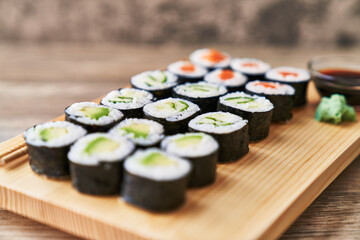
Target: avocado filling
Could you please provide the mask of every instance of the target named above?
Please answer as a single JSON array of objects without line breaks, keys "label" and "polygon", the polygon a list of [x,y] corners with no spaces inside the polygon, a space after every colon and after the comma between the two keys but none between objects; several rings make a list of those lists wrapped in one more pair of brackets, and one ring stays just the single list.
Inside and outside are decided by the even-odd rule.
[{"label": "avocado filling", "polygon": [[182,112],[186,110],[189,106],[186,102],[182,101],[178,101],[170,102],[171,101],[160,104],[157,106],[157,110],[164,112],[169,112],[178,111]]},{"label": "avocado filling", "polygon": [[107,108],[103,107],[83,107],[83,108],[79,110],[84,113],[85,116],[89,118],[98,120],[99,119],[104,116],[108,116],[110,112],[111,111]]},{"label": "avocado filling", "polygon": [[194,84],[190,84],[192,85],[187,85],[189,86],[184,87],[184,91],[198,91],[205,92],[218,91],[219,89],[220,88],[208,85]]},{"label": "avocado filling", "polygon": [[151,153],[142,159],[141,163],[146,166],[154,166],[152,167],[161,166],[165,166],[176,165],[177,163],[177,162],[169,158],[165,155],[161,153],[157,152],[152,152],[154,153]]},{"label": "avocado filling", "polygon": [[158,86],[166,82],[167,81],[167,77],[165,73],[161,71],[155,71],[148,75],[147,74],[147,79],[144,83],[150,87],[154,86]]},{"label": "avocado filling", "polygon": [[229,97],[231,98],[226,98],[225,101],[235,102],[237,104],[242,104],[252,102],[254,101],[254,98],[248,97]]},{"label": "avocado filling", "polygon": [[215,126],[216,127],[231,125],[234,124],[226,121],[223,115],[219,114],[214,114],[210,116],[207,116],[201,119],[198,123],[199,124],[211,124]]},{"label": "avocado filling", "polygon": [[196,145],[200,143],[203,137],[200,135],[189,135],[191,136],[186,136],[179,138],[175,140],[176,145],[181,148],[185,148],[192,145]]},{"label": "avocado filling", "polygon": [[126,134],[133,134],[134,136],[134,138],[142,138],[146,139],[150,131],[150,126],[147,124],[134,124],[127,126],[120,129],[126,132]]},{"label": "avocado filling", "polygon": [[87,146],[84,150],[84,154],[85,153],[89,155],[97,154],[107,152],[112,152],[120,146],[121,145],[117,142],[109,138],[105,137],[98,137],[89,142]]},{"label": "avocado filling", "polygon": [[55,139],[62,137],[64,135],[68,134],[68,130],[66,128],[50,127],[48,128],[42,129],[39,134],[42,141],[47,142],[52,140]]}]

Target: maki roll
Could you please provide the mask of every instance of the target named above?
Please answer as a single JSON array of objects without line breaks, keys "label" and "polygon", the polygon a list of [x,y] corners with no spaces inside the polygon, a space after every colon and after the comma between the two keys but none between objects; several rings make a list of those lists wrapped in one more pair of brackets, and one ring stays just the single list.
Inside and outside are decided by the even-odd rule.
[{"label": "maki roll", "polygon": [[229,92],[242,91],[244,90],[245,83],[247,82],[247,77],[239,72],[237,72],[227,69],[217,69],[205,75],[204,80],[207,82],[215,83],[217,84],[221,84],[225,86]]},{"label": "maki roll", "polygon": [[308,84],[311,78],[311,76],[309,72],[305,70],[300,68],[286,67],[278,67],[268,71],[265,76],[266,80],[287,84],[291,85],[295,90],[294,108],[295,107],[306,105],[307,101],[306,99],[307,89]]},{"label": "maki roll", "polygon": [[149,92],[142,90],[131,88],[123,88],[109,93],[101,100],[100,104],[120,110],[124,115],[125,118],[129,118],[133,117],[135,118],[139,118],[143,117],[143,106],[148,103],[150,103],[153,99],[153,95]]},{"label": "maki roll", "polygon": [[106,106],[102,106],[96,103],[92,102],[82,102],[73,104],[65,109],[65,120],[70,122],[81,126],[86,129],[89,133],[92,132],[105,132],[118,123],[123,118],[123,114],[119,110],[111,108]]},{"label": "maki roll", "polygon": [[269,133],[270,125],[274,106],[271,102],[264,97],[262,97],[255,95],[250,95],[243,92],[234,92],[236,93],[231,93],[224,96],[220,97],[218,105],[218,110],[220,111],[229,112],[240,116],[248,121],[249,129],[249,141],[258,141],[263,139],[267,137]]},{"label": "maki roll", "polygon": [[151,148],[146,150],[139,150],[133,155],[126,159],[124,163],[124,179],[122,189],[122,195],[125,201],[139,207],[150,211],[159,212],[174,210],[183,204],[185,200],[188,177],[191,171],[191,163],[188,161],[168,154],[155,148]]},{"label": "maki roll", "polygon": [[207,112],[215,111],[217,102],[219,97],[227,93],[227,89],[223,85],[202,81],[195,83],[187,83],[180,85],[176,86],[173,90],[173,97],[185,99],[190,101],[198,105],[204,113]]},{"label": "maki roll", "polygon": [[61,121],[49,122],[32,127],[25,131],[24,136],[28,151],[31,167],[34,172],[50,178],[64,178],[69,176],[69,162],[67,156],[70,145],[74,143],[78,139],[86,134],[86,130],[83,128],[69,122]]},{"label": "maki roll", "polygon": [[249,81],[258,80],[264,80],[265,74],[271,68],[270,64],[269,64],[258,59],[252,58],[234,58],[231,62],[231,68],[235,71],[236,71],[240,72],[246,76],[247,76]]},{"label": "maki roll", "polygon": [[187,131],[188,126],[188,122],[194,117],[200,113],[200,109],[198,105],[186,100],[177,98],[168,98],[147,104],[144,108],[144,113],[146,118],[156,121],[160,123],[164,126],[166,135],[170,135],[178,133],[183,133]]},{"label": "maki roll", "polygon": [[193,119],[189,123],[189,130],[193,132],[203,132],[208,134],[215,138],[219,144],[219,162],[225,163],[229,162],[233,162],[238,160],[246,154],[248,153],[249,149],[248,121],[234,114],[225,112],[211,112],[200,115]]},{"label": "maki roll", "polygon": [[199,49],[191,53],[189,57],[191,62],[193,62],[193,63],[201,66],[208,69],[209,70],[213,70],[216,68],[228,68],[230,65],[231,59],[230,55],[224,52],[222,52],[216,49],[212,49],[207,48],[203,49]]},{"label": "maki roll", "polygon": [[178,61],[168,65],[168,71],[174,74],[178,77],[178,81],[179,83],[192,82],[197,82],[203,80],[203,78],[208,71],[204,68],[200,66],[194,64],[188,61]]},{"label": "maki roll", "polygon": [[68,157],[70,162],[71,178],[73,187],[82,193],[93,195],[110,195],[119,194],[122,180],[123,160],[134,151],[134,146],[132,142],[121,136],[104,133],[93,133],[79,139],[71,148]]},{"label": "maki roll", "polygon": [[250,94],[254,94],[266,97],[274,106],[272,117],[272,121],[275,122],[279,121],[282,122],[286,122],[292,118],[292,114],[291,112],[293,105],[295,93],[295,89],[287,84],[281,84],[276,82],[260,81],[253,81],[245,84],[245,91]]},{"label": "maki roll", "polygon": [[108,132],[111,134],[117,134],[123,136],[127,138],[141,148],[157,146],[164,137],[164,127],[157,122],[146,119],[142,119],[130,118],[124,120],[114,127]]},{"label": "maki roll", "polygon": [[139,89],[145,90],[153,94],[156,99],[161,99],[171,97],[171,91],[174,86],[178,84],[178,77],[173,74],[167,71],[155,70],[157,71],[147,71],[139,74],[132,77],[130,82],[131,82],[132,87]]},{"label": "maki roll", "polygon": [[218,159],[218,150],[219,146],[215,139],[209,135],[202,133],[187,133],[183,134],[178,134],[173,136],[167,137],[161,142],[161,148],[169,153],[188,160],[192,162],[193,169],[190,176],[189,183],[189,187],[201,187],[212,184],[215,180],[216,176],[216,166]]}]

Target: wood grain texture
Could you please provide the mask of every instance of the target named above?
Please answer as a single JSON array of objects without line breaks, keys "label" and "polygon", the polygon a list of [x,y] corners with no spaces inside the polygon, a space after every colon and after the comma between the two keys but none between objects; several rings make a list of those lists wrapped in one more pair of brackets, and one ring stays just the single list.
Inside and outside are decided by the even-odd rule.
[{"label": "wood grain texture", "polygon": [[[60,112],[61,112],[68,101],[72,102],[84,99],[89,99],[89,95],[94,97],[101,95],[107,92],[101,92],[106,88],[113,88],[117,87],[124,82],[133,74],[130,69],[128,72],[125,68],[121,73],[105,74],[106,70],[109,70],[107,64],[102,62],[103,58],[100,57],[100,61],[94,60],[94,63],[81,69],[81,66],[89,60],[86,59],[96,59],[96,55],[108,55],[110,59],[114,58],[124,59],[128,58],[130,59],[135,58],[134,55],[138,54],[137,58],[143,54],[145,56],[148,54],[154,53],[154,50],[146,49],[140,49],[105,47],[92,48],[92,51],[87,51],[83,48],[74,47],[64,48],[69,50],[65,52],[63,47],[56,46],[49,48],[26,48],[22,51],[27,57],[23,60],[20,53],[11,53],[11,47],[0,48],[0,50],[4,50],[8,51],[8,55],[12,55],[14,57],[9,59],[11,61],[5,61],[5,58],[1,60],[0,69],[3,66],[2,72],[0,76],[2,77],[1,82],[2,86],[10,86],[6,89],[0,88],[3,94],[1,100],[3,104],[0,105],[1,108],[5,108],[11,112],[15,112],[15,116],[8,115],[6,120],[11,119],[18,119],[17,122],[7,121],[7,126],[11,126],[15,129],[23,130],[27,122],[31,124],[31,120],[35,123],[47,120],[52,117],[56,116]],[[237,175],[233,176],[230,172],[234,171],[232,168],[221,165],[219,169],[222,174],[219,174],[219,178],[217,184],[220,184],[220,188],[224,188],[222,193],[225,193],[225,197],[216,198],[211,193],[209,196],[215,198],[214,204],[225,204],[222,209],[221,206],[215,208],[219,218],[223,216],[220,210],[225,208],[227,202],[222,200],[226,199],[226,192],[228,195],[232,190],[232,185],[227,183],[235,181],[236,182],[243,178]],[[271,62],[278,66],[282,62],[284,57],[286,57],[288,65],[303,66],[306,60],[315,51],[301,52],[299,55],[287,50],[278,50],[272,50],[277,53],[276,57]],[[253,180],[259,179],[266,182],[264,186],[268,186],[267,179],[264,179],[265,176],[257,175],[253,168],[256,168],[259,157],[266,155],[268,150],[264,149],[261,149],[260,155],[254,154],[251,151],[252,156],[249,156],[247,160],[242,160],[238,168],[248,169],[248,172],[241,171],[241,173],[247,173],[246,178]],[[203,209],[200,207],[204,204],[208,204],[207,199],[203,199],[201,195],[208,196],[208,195],[197,190],[195,191],[190,191],[188,195],[189,199],[188,203],[184,208],[180,209],[180,212],[185,213],[190,209],[195,207],[195,213],[191,210],[191,214],[202,213]],[[39,109],[29,107],[24,109],[25,112],[14,111],[14,108],[9,107],[4,103],[12,104],[13,99],[7,99],[11,91],[21,97],[19,99],[15,99],[15,103],[21,103],[27,106],[31,106],[31,104],[25,104],[31,100],[34,100],[30,103],[39,105]],[[245,54],[248,56],[255,56],[260,57],[263,55],[265,60],[272,55],[270,50],[264,50],[260,51],[256,49],[250,50],[250,49],[245,53],[239,49],[230,50],[232,49],[225,49],[234,53],[234,55]],[[73,76],[74,81],[67,81],[69,80],[62,81],[60,76],[61,72],[57,72],[59,62],[69,67],[73,65],[80,66],[80,73],[76,75],[76,70],[68,70],[70,75],[63,74],[68,78]],[[167,56],[171,61],[171,57],[178,58],[180,54],[185,55],[182,53],[190,50],[186,49],[179,49],[171,51],[172,47],[161,49],[162,52],[167,52]],[[307,166],[308,162],[305,162],[303,167],[298,165],[288,159],[277,167],[284,167],[290,169],[288,171]],[[252,195],[246,196],[242,196],[235,202],[232,200],[230,206],[235,206],[243,204],[248,207],[250,203],[246,202]],[[167,216],[162,216],[154,222],[150,224],[152,228],[157,224],[162,222],[161,218],[168,218],[173,221],[169,223],[175,223],[178,225],[177,220]],[[103,81],[103,88],[98,86],[100,81],[93,78],[93,75],[102,75],[103,71],[106,81]],[[151,63],[146,62],[144,65],[148,64],[153,64],[153,68],[163,65],[170,61],[163,63],[161,58],[158,62],[150,60]],[[18,67],[22,65],[25,67],[24,71],[11,71],[12,68],[8,68],[5,66],[16,65],[16,63]],[[304,172],[305,176],[302,176],[299,172],[299,176],[295,174],[295,176],[299,177],[299,181],[303,180],[310,181],[310,179],[305,177],[315,174],[314,172],[310,173]],[[238,193],[242,192],[248,188],[253,188],[252,184],[242,184],[240,190],[234,191]],[[12,169],[22,169],[21,165],[27,167],[21,162],[7,166]],[[75,85],[74,89],[82,91],[74,91],[79,94],[77,95],[66,87],[69,83],[73,83]],[[225,235],[213,235],[219,237],[236,237],[238,233],[231,234],[231,230]],[[42,210],[40,214],[37,213],[38,216],[47,216],[48,213],[45,208],[38,206],[37,207]],[[263,161],[262,166],[267,166],[276,160],[276,158],[266,159],[268,161]],[[54,192],[47,193],[40,191],[41,198],[46,198]],[[301,236],[301,234],[294,231],[289,233],[291,237]],[[336,151],[331,154],[330,159],[336,158],[339,154],[336,150],[330,149]],[[224,220],[235,220],[241,222],[236,217],[225,217]],[[178,238],[181,238],[190,233],[185,232],[175,236]],[[280,187],[276,187],[280,190],[279,194],[286,193],[287,190]],[[313,199],[308,197],[307,201],[298,203],[306,205]],[[117,80],[120,75],[128,76],[123,78],[126,80],[121,81]],[[275,184],[278,178],[276,176],[274,179],[270,179],[271,184]],[[26,85],[27,78],[26,75],[28,75],[31,80],[31,84]],[[200,202],[202,204],[195,204],[192,202],[201,197]],[[294,150],[294,152],[290,151],[287,156],[291,156],[291,154],[297,153],[301,150]],[[318,163],[321,169],[326,169],[329,167]],[[20,201],[19,204],[28,210],[27,205]],[[35,62],[29,61],[34,58],[43,60],[38,62],[34,61]],[[136,66],[139,71],[144,70],[144,66]],[[275,126],[275,129],[282,129],[288,125],[283,126]],[[312,142],[310,137],[306,142],[304,138],[301,143]],[[223,221],[214,225],[224,227]],[[24,118],[19,120],[19,116],[31,116],[27,119]],[[336,166],[340,168],[333,169],[333,171],[340,170],[345,166]],[[43,90],[36,95],[34,95],[34,90],[36,93],[36,90]],[[169,235],[164,235],[160,233],[162,237],[172,236],[170,231]],[[3,126],[0,137],[4,138],[3,131],[4,127]],[[311,113],[314,109],[313,104],[309,109]],[[110,232],[108,236],[115,236],[114,232]],[[281,146],[276,141],[274,141],[275,146]],[[344,156],[342,156],[350,160],[352,156]],[[277,138],[277,140],[281,140],[282,133]],[[261,198],[254,201],[258,203],[261,202]],[[269,215],[266,215],[261,214],[260,219]],[[230,173],[230,179],[224,178]],[[290,186],[296,189],[296,183]],[[290,220],[286,218],[286,223],[290,224]],[[303,123],[300,116],[298,123]],[[3,81],[3,79],[13,79],[10,81]],[[237,168],[233,174],[239,173]],[[48,107],[50,101],[52,104],[51,108]],[[270,210],[266,209],[265,213],[268,211],[274,211],[274,209]],[[189,222],[192,223],[194,218],[191,218]],[[51,78],[51,71],[55,74]],[[94,70],[94,66],[101,66],[99,67]],[[209,223],[208,227],[215,226]],[[324,181],[329,179],[325,178],[320,180]],[[12,187],[16,185],[15,183],[11,183]],[[14,135],[14,130],[9,131]],[[51,58],[51,64],[47,63]],[[33,74],[25,74],[27,71]],[[22,94],[18,95],[18,89]],[[15,78],[15,84],[11,85],[13,82]],[[239,181],[237,185],[238,187],[241,183]],[[16,86],[16,88],[11,88],[11,86]],[[270,196],[270,200],[275,197]],[[299,115],[303,115],[300,113],[295,113]],[[254,149],[257,147],[250,146]],[[17,181],[18,185],[21,180]],[[9,205],[10,208],[15,206]],[[102,231],[98,230],[97,234]],[[118,55],[122,55],[122,57],[118,57]],[[58,59],[62,59],[62,61],[58,61]],[[47,86],[51,84],[51,88]],[[1,111],[2,113],[9,111]],[[298,192],[302,192],[299,188]],[[279,196],[281,200],[283,196]],[[260,221],[256,218],[256,222]],[[139,210],[133,210],[137,211],[144,212]],[[46,67],[42,66],[44,63]],[[11,171],[12,174],[16,172]],[[30,202],[27,204],[34,204]],[[26,58],[30,58],[27,61]],[[342,147],[342,145],[336,147]],[[27,159],[21,159],[24,161]],[[276,172],[276,169],[272,169]],[[42,178],[41,181],[45,181]],[[213,186],[217,188],[219,186]],[[284,210],[284,206],[283,206],[282,210]],[[129,220],[135,220],[130,218]],[[71,232],[75,234],[77,232]],[[31,57],[28,56],[30,53]],[[13,67],[14,70],[17,68]],[[66,61],[67,58],[69,62]],[[21,86],[23,84],[26,86]],[[311,236],[311,231],[309,235]],[[158,66],[154,65],[158,64]],[[24,94],[24,96],[20,95]],[[56,202],[56,200],[52,199]],[[147,213],[145,213],[146,217]]]}]

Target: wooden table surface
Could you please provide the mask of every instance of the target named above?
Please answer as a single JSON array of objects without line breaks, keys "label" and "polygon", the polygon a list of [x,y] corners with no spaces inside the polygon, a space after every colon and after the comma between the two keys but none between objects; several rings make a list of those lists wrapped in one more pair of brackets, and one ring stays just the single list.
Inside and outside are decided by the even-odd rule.
[{"label": "wooden table surface", "polygon": [[[43,122],[62,114],[64,108],[74,102],[94,99],[126,84],[131,76],[145,70],[156,69],[185,56],[194,49],[201,46],[149,46],[127,45],[75,45],[57,44],[37,46],[21,44],[22,45],[0,45],[0,142],[20,133],[25,129],[37,123]],[[358,157],[310,206],[284,234],[281,239],[360,239],[360,157]],[[287,65],[298,67],[306,67],[307,62],[312,56],[334,54],[360,54],[360,49],[319,49],[315,48],[293,49],[254,47],[216,46],[221,49],[227,51],[234,56],[245,57],[257,57],[269,62],[274,66]],[[0,210],[0,239],[77,239],[76,237],[1,209]]]}]

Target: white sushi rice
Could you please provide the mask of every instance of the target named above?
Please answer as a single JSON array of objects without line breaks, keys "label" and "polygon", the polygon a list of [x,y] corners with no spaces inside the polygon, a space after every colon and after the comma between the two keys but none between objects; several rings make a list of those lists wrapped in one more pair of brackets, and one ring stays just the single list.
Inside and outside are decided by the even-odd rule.
[{"label": "white sushi rice", "polygon": [[[209,133],[224,134],[233,132],[240,129],[246,125],[248,121],[244,119],[237,115],[226,112],[222,112],[218,111],[220,112],[212,112],[203,114],[196,117],[189,122],[189,127],[198,131]],[[230,125],[216,126],[210,121],[209,122],[209,118],[215,118],[221,120],[223,124],[228,124]]]},{"label": "white sushi rice", "polygon": [[[247,94],[243,92],[233,92],[235,93],[230,93],[220,97],[219,102],[224,105],[227,106],[243,110],[249,112],[267,112],[274,108],[273,104],[267,99],[264,97],[253,95]],[[247,103],[238,103],[235,101],[227,101],[226,99],[232,98],[236,98],[237,97],[246,97],[254,99],[255,100]]]},{"label": "white sushi rice", "polygon": [[[245,84],[247,80],[247,77],[239,72],[237,72],[233,71],[233,77],[228,79],[224,80],[220,77],[222,73],[224,70],[221,69],[217,69],[217,70],[212,71],[205,75],[204,80],[211,83],[221,84],[225,86],[236,87],[236,86],[240,86]],[[230,70],[225,70],[226,71],[232,71]]]},{"label": "white sushi rice", "polygon": [[[220,96],[227,93],[227,90],[225,86],[215,83],[213,83],[202,81],[194,83],[186,83],[175,87],[174,90],[177,94],[194,98],[203,98]],[[202,89],[206,89],[209,91],[198,90],[199,88]]]},{"label": "white sushi rice", "polygon": [[[209,135],[202,133],[186,133],[184,134],[178,134],[171,136],[167,137],[162,141],[161,146],[162,149],[171,154],[173,154],[180,157],[197,157],[206,156],[215,152],[219,147],[218,143],[217,142],[214,138]],[[176,140],[188,136],[202,136],[201,140],[198,144],[194,144],[188,145],[185,147],[180,147],[176,144]]]},{"label": "white sushi rice", "polygon": [[[207,72],[208,71],[204,68],[198,65],[192,63],[188,61],[179,61],[172,63],[167,67],[168,71],[174,74],[181,76],[189,77],[194,78],[200,78],[204,76]],[[190,65],[194,66],[194,71],[183,71],[182,68],[184,66],[188,66],[186,65]]]},{"label": "white sushi rice", "polygon": [[220,53],[225,57],[222,61],[216,62],[209,61],[206,57],[207,56],[210,54],[211,54],[212,49],[204,48],[206,49],[198,49],[191,53],[189,57],[191,62],[193,62],[193,63],[201,66],[207,68],[224,68],[229,66],[231,61],[231,57],[228,53],[222,52]]},{"label": "white sushi rice", "polygon": [[[132,88],[122,88],[124,89],[112,91],[105,96],[101,101],[101,104],[117,109],[122,110],[132,109],[136,108],[140,108],[144,106],[146,104],[151,102],[153,98],[152,94],[146,91]],[[113,102],[116,101],[122,100],[118,97],[130,97],[133,99],[126,103],[120,102]]]},{"label": "white sushi rice", "polygon": [[[178,77],[168,71],[154,70],[156,71],[149,71],[143,72],[132,77],[131,80],[131,84],[136,87],[141,89],[148,90],[153,90],[164,89],[172,87],[176,85]],[[149,80],[149,76],[153,76],[158,77],[156,76],[161,76],[163,73],[166,77],[166,81],[162,83],[160,82],[156,82]],[[151,83],[151,86],[149,86],[149,83]]]},{"label": "white sushi rice", "polygon": [[[133,143],[124,137],[117,135],[110,134],[106,133],[92,133],[94,134],[89,134],[84,137],[80,138],[71,148],[69,154],[68,152],[68,157],[70,161],[81,165],[87,165],[91,166],[98,165],[100,161],[104,162],[112,162],[119,161],[123,159],[133,151],[135,147]],[[102,137],[110,139],[118,143],[120,145],[114,151],[104,152],[93,154],[88,154],[84,152],[88,144],[99,137]]]},{"label": "white sushi rice", "polygon": [[[188,160],[176,157],[158,149],[154,148],[148,148],[150,149],[136,151],[136,153],[126,159],[124,163],[124,169],[128,172],[134,175],[146,178],[157,181],[168,181],[177,179],[181,178],[190,173],[191,169],[192,169],[191,164]],[[169,158],[174,164],[162,166],[149,166],[142,164],[143,159],[154,153],[158,153],[163,154]]]},{"label": "white sushi rice", "polygon": [[263,74],[269,70],[270,68],[271,70],[271,65],[258,59],[252,58],[234,58],[231,62],[231,68],[236,71],[251,75]]},{"label": "white sushi rice", "polygon": [[[108,132],[111,134],[117,134],[125,137],[137,144],[143,145],[144,146],[151,145],[160,141],[164,136],[164,127],[160,124],[154,121],[146,119],[128,118],[130,119],[126,119],[115,126]],[[133,125],[134,124],[145,124],[149,126],[149,132],[146,138],[140,137],[135,137],[134,133],[127,133],[123,128]]]},{"label": "white sushi rice", "polygon": [[[117,121],[123,117],[124,115],[119,110],[102,105],[92,102],[81,102],[79,103],[75,103],[68,107],[65,111],[69,116],[69,118],[85,124],[93,125],[97,125],[101,126],[109,124]],[[109,112],[108,116],[103,116],[98,119],[93,119],[89,117],[87,117],[84,113],[84,111],[80,111],[85,107],[89,107],[108,108]]]},{"label": "white sushi rice", "polygon": [[293,82],[305,82],[310,80],[311,79],[311,75],[310,74],[307,70],[299,68],[289,67],[287,67],[283,66],[285,67],[280,67],[274,68],[268,71],[265,76],[267,79],[272,80],[284,81]]},{"label": "white sushi rice", "polygon": [[[200,110],[199,106],[189,101],[183,99],[177,98],[168,98],[166,99],[161,100],[151,103],[150,103],[144,106],[144,112],[148,115],[158,118],[162,119],[166,119],[168,121],[173,122],[185,119],[193,115]],[[174,110],[165,112],[158,109],[158,106],[168,103],[177,102],[177,101],[181,101],[187,104],[188,106],[187,110],[182,111],[178,110]]]},{"label": "white sushi rice", "polygon": [[[41,124],[35,126],[30,128],[24,132],[25,141],[30,144],[39,147],[52,147],[50,148],[68,146],[87,133],[85,129],[77,125],[64,121],[57,121],[55,122],[49,122]],[[43,141],[40,135],[41,131],[49,128],[63,128],[67,130],[67,133],[57,138],[52,139],[48,141]]]},{"label": "white sushi rice", "polygon": [[[248,83],[245,85],[245,89],[252,92],[260,94],[279,95],[294,95],[295,93],[295,89],[291,86],[287,84],[282,84],[275,82],[264,81],[260,81],[256,80],[258,81],[253,81]],[[273,88],[269,88],[262,85],[259,83],[263,83],[270,84],[275,87]]]}]

